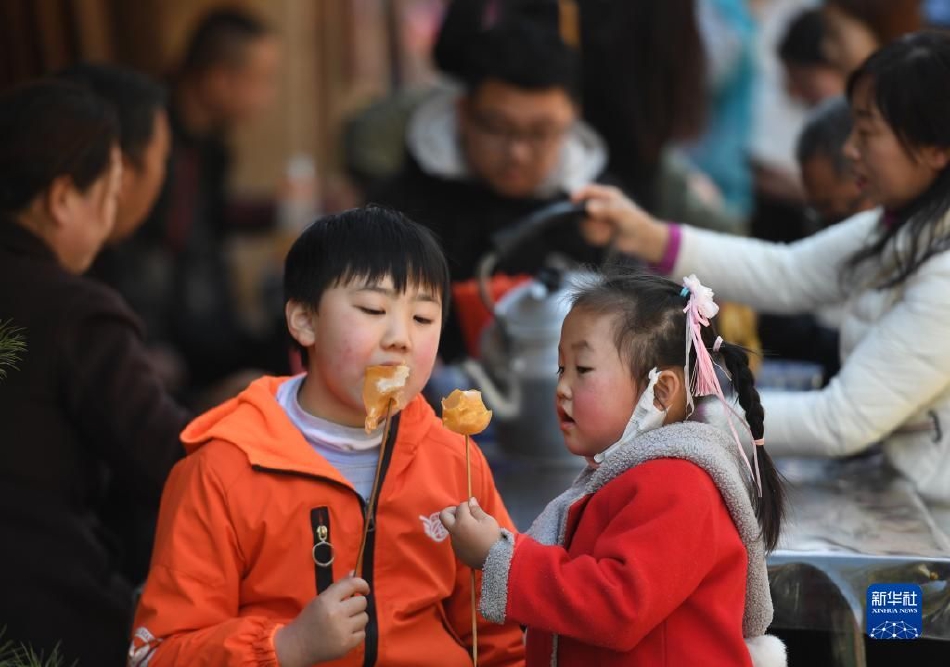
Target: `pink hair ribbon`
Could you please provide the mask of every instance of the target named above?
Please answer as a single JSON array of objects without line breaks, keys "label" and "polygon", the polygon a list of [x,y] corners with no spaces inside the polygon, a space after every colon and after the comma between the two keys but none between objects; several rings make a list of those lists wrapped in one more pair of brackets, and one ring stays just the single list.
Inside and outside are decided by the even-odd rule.
[{"label": "pink hair ribbon", "polygon": [[[688,292],[689,298],[684,311],[687,320],[686,333],[686,363],[684,370],[687,386],[687,403],[690,413],[694,408],[693,396],[716,395],[727,410],[727,421],[741,456],[753,477],[760,498],[762,494],[761,479],[757,457],[757,447],[753,447],[753,462],[750,462],[744,450],[733,422],[732,416],[736,417],[749,429],[746,423],[726,400],[711,357],[702,339],[702,327],[709,326],[711,320],[719,312],[719,307],[714,301],[714,292],[709,288],[704,286],[694,274],[683,279],[684,293]],[[690,353],[693,348],[696,352],[696,367],[690,370]],[[717,338],[714,348],[717,352],[722,338]]]}]

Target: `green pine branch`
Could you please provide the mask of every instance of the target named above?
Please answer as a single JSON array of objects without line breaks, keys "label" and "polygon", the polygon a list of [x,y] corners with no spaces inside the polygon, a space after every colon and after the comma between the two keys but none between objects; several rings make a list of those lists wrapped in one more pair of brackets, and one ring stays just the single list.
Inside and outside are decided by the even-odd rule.
[{"label": "green pine branch", "polygon": [[9,370],[17,370],[17,365],[27,348],[25,336],[22,328],[13,326],[11,320],[0,321],[0,380],[5,378]]},{"label": "green pine branch", "polygon": [[38,653],[28,646],[18,645],[11,641],[2,641],[4,629],[0,629],[0,667],[74,667],[75,663],[69,666],[65,665],[64,660],[57,646],[49,656]]}]

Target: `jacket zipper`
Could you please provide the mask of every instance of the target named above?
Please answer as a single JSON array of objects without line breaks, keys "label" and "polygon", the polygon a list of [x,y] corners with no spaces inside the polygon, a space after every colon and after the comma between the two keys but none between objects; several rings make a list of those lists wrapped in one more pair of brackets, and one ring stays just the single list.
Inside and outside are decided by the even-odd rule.
[{"label": "jacket zipper", "polygon": [[[366,502],[354,489],[328,477],[291,470],[270,468],[254,464],[250,467],[255,471],[292,476],[332,483],[350,490],[358,499],[364,519],[369,525],[363,563],[363,577],[369,585],[370,593],[367,599],[367,621],[363,667],[373,667],[376,663],[378,656],[379,631],[374,588],[375,524],[376,515],[368,517]],[[396,414],[391,420],[390,431],[380,469],[379,489],[381,489],[391,461],[398,428],[400,415]],[[329,541],[329,516],[327,516],[327,541]],[[313,526],[313,512],[322,508],[315,508],[311,513],[311,523]]]},{"label": "jacket zipper", "polygon": [[315,582],[317,596],[326,590],[333,582],[333,573],[332,564],[335,558],[334,550],[331,539],[330,526],[329,508],[324,506],[311,509],[310,514],[310,519],[313,536],[314,545],[312,549],[312,558],[314,562]]}]

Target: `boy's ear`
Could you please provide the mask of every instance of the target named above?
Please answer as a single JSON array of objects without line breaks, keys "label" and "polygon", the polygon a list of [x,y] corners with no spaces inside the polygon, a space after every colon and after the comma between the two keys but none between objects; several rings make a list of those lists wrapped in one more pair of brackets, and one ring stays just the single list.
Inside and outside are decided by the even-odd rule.
[{"label": "boy's ear", "polygon": [[290,334],[297,343],[306,348],[312,346],[315,342],[316,335],[313,324],[313,318],[316,316],[312,309],[304,304],[293,301],[288,301],[285,306],[285,315],[288,329]]},{"label": "boy's ear", "polygon": [[660,409],[667,410],[683,401],[685,386],[681,374],[673,370],[668,370],[661,372],[654,387],[655,402]]}]

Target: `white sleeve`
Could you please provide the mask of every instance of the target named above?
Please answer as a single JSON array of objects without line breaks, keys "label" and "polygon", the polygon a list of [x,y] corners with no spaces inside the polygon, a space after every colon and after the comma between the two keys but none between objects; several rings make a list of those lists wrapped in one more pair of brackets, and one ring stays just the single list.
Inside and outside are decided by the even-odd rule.
[{"label": "white sleeve", "polygon": [[851,455],[887,435],[927,406],[950,385],[950,355],[946,352],[950,337],[950,251],[928,260],[907,282],[903,297],[867,334],[844,362],[839,374],[822,390],[809,392],[763,392],[763,406],[765,410],[765,435],[770,453],[837,456]]},{"label": "white sleeve", "polygon": [[789,245],[731,236],[683,226],[681,243],[672,275],[677,282],[684,276],[695,273],[703,284],[714,290],[717,299],[745,303],[762,312],[778,314],[794,314],[811,311],[820,306],[839,303],[845,300],[847,293],[841,279],[842,268],[853,254],[868,243],[874,232],[880,212],[876,210],[861,213],[820,233]]}]

